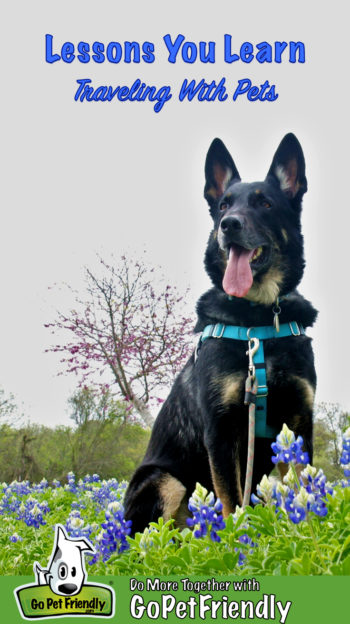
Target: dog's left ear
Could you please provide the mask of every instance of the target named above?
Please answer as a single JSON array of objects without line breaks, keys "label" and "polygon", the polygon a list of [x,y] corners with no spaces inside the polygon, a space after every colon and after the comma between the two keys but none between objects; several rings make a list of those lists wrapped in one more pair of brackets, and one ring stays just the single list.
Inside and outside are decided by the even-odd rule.
[{"label": "dog's left ear", "polygon": [[211,144],[208,151],[205,164],[205,176],[206,182],[204,190],[204,196],[207,200],[210,206],[213,206],[218,199],[223,195],[227,187],[234,181],[240,181],[240,177],[238,171],[230,154],[221,139],[215,138]]},{"label": "dog's left ear", "polygon": [[291,199],[295,198],[300,199],[307,190],[307,181],[305,175],[305,162],[303,152],[300,144],[294,134],[288,133],[282,140],[275,154],[270,168],[266,178],[271,177],[277,180],[282,191]]},{"label": "dog's left ear", "polygon": [[94,554],[95,550],[92,546],[89,541],[84,538],[80,540],[76,540],[72,541],[74,545],[80,549],[80,551],[88,551]]}]

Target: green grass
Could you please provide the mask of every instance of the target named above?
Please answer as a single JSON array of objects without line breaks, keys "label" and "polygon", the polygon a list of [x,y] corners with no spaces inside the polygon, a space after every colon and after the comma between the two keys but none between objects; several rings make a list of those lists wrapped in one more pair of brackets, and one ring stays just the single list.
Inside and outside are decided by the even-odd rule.
[{"label": "green grass", "polygon": [[[276,514],[273,504],[261,504],[238,511],[226,520],[226,527],[218,532],[221,542],[213,542],[208,536],[197,538],[190,529],[180,530],[174,527],[172,521],[166,522],[161,519],[142,534],[136,534],[135,539],[127,538],[130,548],[120,554],[114,552],[105,563],[100,559],[96,564],[86,566],[89,574],[128,575],[161,575],[182,574],[203,575],[212,574],[259,575],[350,575],[350,488],[339,485],[334,488],[332,495],[327,495],[328,514],[323,518],[309,512],[305,521],[295,525],[284,510]],[[73,523],[78,534],[86,534],[94,545],[104,531],[101,524],[106,522],[106,510],[113,500],[114,510],[121,506],[126,484],[119,484],[114,480],[105,481],[88,479],[78,484],[71,478],[70,486],[29,485],[25,486],[15,483],[2,486],[0,497],[0,575],[32,575],[34,560],[46,567],[53,545],[54,527],[56,523],[66,524],[70,517],[71,536]],[[44,500],[48,504],[49,512],[41,514],[43,523],[37,529],[18,518],[27,506],[36,507],[36,517],[40,519],[40,508]]]}]

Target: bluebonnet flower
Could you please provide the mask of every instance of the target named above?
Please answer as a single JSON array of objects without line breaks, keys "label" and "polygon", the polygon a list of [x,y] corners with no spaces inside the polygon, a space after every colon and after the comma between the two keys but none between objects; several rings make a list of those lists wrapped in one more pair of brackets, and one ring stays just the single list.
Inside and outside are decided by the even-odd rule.
[{"label": "bluebonnet flower", "polygon": [[32,491],[39,492],[41,492],[45,490],[48,486],[49,485],[47,480],[43,478],[40,483],[36,484],[33,484],[32,489]]},{"label": "bluebonnet flower", "polygon": [[287,490],[284,496],[284,507],[288,514],[290,519],[296,524],[306,519],[308,512],[312,512],[323,518],[328,512],[326,501],[327,494],[332,494],[333,490],[331,486],[326,482],[326,478],[321,468],[318,470],[314,467],[308,464],[305,469],[301,472],[300,479],[296,484],[294,474],[291,467],[283,480],[287,485]]},{"label": "bluebonnet flower", "polygon": [[114,552],[119,554],[128,549],[129,545],[127,541],[127,536],[130,535],[132,523],[130,520],[126,521],[124,517],[124,509],[122,504],[116,500],[108,505],[105,515],[106,522],[101,524],[102,530],[97,537],[95,545],[96,553],[89,562],[90,566],[102,558],[103,562],[106,562]]},{"label": "bluebonnet flower", "polygon": [[333,487],[326,481],[326,477],[322,469],[317,470],[315,467],[309,465],[300,473],[305,486],[306,491],[314,496],[314,500],[310,505],[310,509],[317,515],[322,517],[328,514],[326,499],[327,494],[332,495],[333,493]]},{"label": "bluebonnet flower", "polygon": [[266,503],[271,501],[274,497],[274,482],[267,477],[267,475],[264,475],[261,480],[260,484],[257,485],[257,493],[259,498],[254,494],[251,495],[251,501],[255,504],[260,503],[262,498]]},{"label": "bluebonnet flower", "polygon": [[30,494],[31,490],[29,481],[27,480],[23,481],[19,481],[15,480],[11,484],[7,485],[6,483],[3,483],[3,490],[6,496],[7,495],[15,494],[18,496],[23,496],[29,494]]},{"label": "bluebonnet flower", "polygon": [[226,525],[221,513],[223,507],[220,499],[215,500],[214,494],[211,491],[210,493],[197,482],[196,488],[190,499],[189,498],[188,508],[192,513],[194,517],[186,519],[189,527],[194,527],[194,538],[205,537],[208,533],[212,541],[221,542],[220,538],[217,533],[218,530],[224,529]]},{"label": "bluebonnet flower", "polygon": [[344,433],[342,439],[343,446],[342,450],[342,454],[340,460],[340,462],[343,467],[344,472],[344,476],[349,480],[350,474],[350,426]]},{"label": "bluebonnet flower", "polygon": [[79,510],[73,510],[70,514],[66,522],[65,527],[70,537],[76,538],[81,537],[85,537],[90,538],[91,534],[93,531],[93,527],[89,524],[85,526],[85,521],[81,517]]},{"label": "bluebonnet flower", "polygon": [[309,461],[308,453],[302,450],[303,440],[300,435],[296,440],[295,437],[294,432],[289,429],[286,424],[284,424],[281,431],[277,436],[276,441],[271,444],[271,448],[275,454],[272,458],[272,462],[276,464],[279,462],[287,463],[291,463],[307,464]]},{"label": "bluebonnet flower", "polygon": [[145,557],[147,553],[150,549],[155,547],[154,542],[152,537],[152,533],[154,533],[154,531],[153,527],[146,527],[139,542],[138,546],[140,550],[140,555],[144,557]]},{"label": "bluebonnet flower", "polygon": [[315,488],[312,492],[310,487],[308,485],[307,488],[301,487],[298,493],[290,489],[285,500],[285,508],[289,515],[289,518],[296,524],[306,519],[308,512],[312,511],[312,512],[321,517],[324,517],[328,512],[326,502],[323,497],[322,490],[318,490]]},{"label": "bluebonnet flower", "polygon": [[294,489],[289,489],[288,493],[285,499],[285,508],[288,513],[289,517],[293,523],[297,524],[306,518],[306,507],[309,501],[308,496],[305,489],[302,488],[297,496]]},{"label": "bluebonnet flower", "polygon": [[[283,479],[283,484],[270,477],[269,479],[265,474],[257,488],[258,497],[253,493],[251,497],[253,503],[270,503],[274,505],[276,513],[280,518],[283,513],[287,513],[289,518],[293,523],[297,524],[306,519],[309,512],[312,512],[321,517],[327,515],[328,511],[326,501],[327,494],[332,494],[333,490],[331,485],[327,481],[322,469],[318,470],[314,467],[308,464],[301,473],[300,477],[297,476],[294,466],[290,466],[289,470]],[[291,435],[288,440],[284,440],[285,446],[293,444],[293,435],[290,431]],[[291,458],[290,463],[293,464],[295,460],[295,449],[291,449]],[[301,447],[303,443],[302,437],[298,445]],[[289,431],[279,434],[281,444],[281,434]]]},{"label": "bluebonnet flower", "polygon": [[19,541],[23,541],[23,538],[20,536],[15,532],[9,538],[12,543],[15,543]]},{"label": "bluebonnet flower", "polygon": [[238,539],[241,544],[252,546],[257,546],[257,544],[253,542],[252,538],[247,535],[249,534],[242,534]]},{"label": "bluebonnet flower", "polygon": [[[251,554],[252,548],[257,546],[257,543],[253,542],[252,538],[247,534],[242,534],[238,539],[239,543],[245,547],[249,547],[249,551],[245,551]],[[239,553],[238,562],[238,566],[242,566],[246,560],[247,556],[240,548],[235,547],[234,551]],[[232,515],[233,520],[236,525],[238,520],[244,513],[244,509],[237,505],[235,511]],[[244,529],[248,530],[248,525],[249,524],[245,523],[240,526]],[[258,500],[260,503],[261,501],[259,498]]]},{"label": "bluebonnet flower", "polygon": [[284,500],[289,490],[287,486],[278,481],[274,478],[263,475],[261,482],[257,486],[257,491],[258,497],[253,493],[251,496],[251,500],[254,504],[265,503],[263,504],[270,503],[275,507],[276,515],[283,508],[284,504]]},{"label": "bluebonnet flower", "polygon": [[61,485],[60,481],[56,479],[55,478],[52,482],[52,485],[56,488],[60,487]]},{"label": "bluebonnet flower", "polygon": [[39,528],[40,525],[45,525],[46,523],[44,520],[44,515],[50,511],[49,507],[46,501],[40,503],[33,497],[29,496],[28,499],[19,506],[17,519],[25,522],[27,526],[32,526],[35,528]]},{"label": "bluebonnet flower", "polygon": [[3,498],[0,504],[0,515],[2,515],[10,513],[17,512],[20,506],[20,499],[10,493],[12,492],[10,490]]},{"label": "bluebonnet flower", "polygon": [[102,481],[100,487],[93,486],[89,495],[92,499],[96,506],[96,510],[105,509],[110,503],[115,501],[122,503],[124,499],[126,488],[126,482],[118,483],[117,479],[111,479],[107,481],[106,480]]},{"label": "bluebonnet flower", "polygon": [[78,500],[73,500],[71,504],[71,509],[74,510],[85,509],[86,507],[86,505]]},{"label": "bluebonnet flower", "polygon": [[76,482],[75,475],[72,471],[70,471],[67,476],[67,483],[65,487],[65,489],[67,489],[73,493],[77,493],[78,490]]}]

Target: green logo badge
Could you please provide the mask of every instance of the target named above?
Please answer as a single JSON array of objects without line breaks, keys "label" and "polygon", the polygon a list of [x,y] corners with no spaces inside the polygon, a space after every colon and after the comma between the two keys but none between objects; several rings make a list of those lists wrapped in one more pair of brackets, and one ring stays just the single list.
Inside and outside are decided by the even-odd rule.
[{"label": "green logo badge", "polygon": [[88,539],[84,538],[73,539],[69,538],[63,526],[57,524],[55,530],[55,540],[50,560],[47,568],[42,568],[36,561],[33,565],[36,583],[19,587],[14,592],[21,616],[25,619],[38,619],[61,616],[60,617],[73,615],[99,617],[112,617],[114,613],[114,591],[106,585],[86,583],[87,574],[85,568],[84,551],[94,553],[94,548]]}]

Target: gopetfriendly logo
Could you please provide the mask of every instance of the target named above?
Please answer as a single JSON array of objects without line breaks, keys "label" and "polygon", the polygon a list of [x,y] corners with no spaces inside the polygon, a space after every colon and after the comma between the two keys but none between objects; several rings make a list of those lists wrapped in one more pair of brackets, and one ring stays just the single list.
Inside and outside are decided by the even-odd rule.
[{"label": "gopetfriendly logo", "polygon": [[36,561],[34,564],[35,584],[21,586],[15,590],[15,596],[21,615],[24,619],[40,619],[52,617],[78,616],[109,617],[114,616],[114,591],[106,585],[85,583],[87,576],[84,557],[85,552],[94,553],[94,548],[88,539],[84,538],[73,539],[69,538],[63,526],[57,524],[55,530],[55,538],[51,557],[47,568],[42,568]]}]

